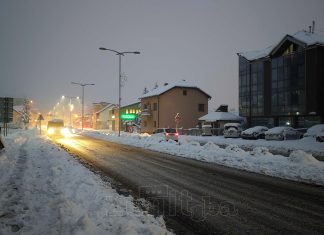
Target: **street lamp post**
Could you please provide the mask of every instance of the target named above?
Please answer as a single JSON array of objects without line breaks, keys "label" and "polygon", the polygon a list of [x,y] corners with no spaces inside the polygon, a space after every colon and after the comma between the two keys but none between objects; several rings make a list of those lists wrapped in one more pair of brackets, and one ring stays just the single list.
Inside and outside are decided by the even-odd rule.
[{"label": "street lamp post", "polygon": [[73,96],[62,96],[62,98],[66,98],[65,97],[69,99],[69,108],[70,112],[69,117],[69,126],[72,127],[72,112],[74,107],[72,103],[72,99],[76,99],[80,100],[79,99],[78,95],[77,97]]},{"label": "street lamp post", "polygon": [[105,50],[110,51],[116,53],[119,57],[119,90],[118,107],[118,121],[119,125],[118,130],[118,136],[120,136],[121,122],[121,115],[120,111],[121,103],[121,56],[125,56],[125,54],[140,54],[140,52],[138,51],[129,52],[129,51],[124,52],[120,52],[115,50],[109,49],[102,47],[100,47],[99,50]]},{"label": "street lamp post", "polygon": [[96,85],[92,83],[91,84],[83,83],[71,82],[71,84],[80,85],[82,88],[82,115],[81,119],[82,125],[81,123],[82,127],[82,131],[83,130],[84,124],[84,87],[90,85]]}]

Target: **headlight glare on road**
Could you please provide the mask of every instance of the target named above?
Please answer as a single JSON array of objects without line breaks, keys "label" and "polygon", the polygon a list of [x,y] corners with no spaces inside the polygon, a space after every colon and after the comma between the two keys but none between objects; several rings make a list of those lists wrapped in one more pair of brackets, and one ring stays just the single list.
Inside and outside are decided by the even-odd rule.
[{"label": "headlight glare on road", "polygon": [[61,130],[61,134],[65,137],[69,137],[71,134],[70,130],[67,128],[62,128]]},{"label": "headlight glare on road", "polygon": [[47,130],[47,132],[49,135],[53,135],[54,133],[54,129],[51,128]]}]

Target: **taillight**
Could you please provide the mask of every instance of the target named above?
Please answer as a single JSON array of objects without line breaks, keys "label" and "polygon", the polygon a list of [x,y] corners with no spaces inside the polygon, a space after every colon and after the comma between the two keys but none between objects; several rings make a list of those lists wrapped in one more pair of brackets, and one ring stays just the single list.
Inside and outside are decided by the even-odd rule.
[{"label": "taillight", "polygon": [[166,133],[166,136],[170,135],[168,134],[170,133]]},{"label": "taillight", "polygon": [[176,136],[179,136],[179,133],[175,133]]}]

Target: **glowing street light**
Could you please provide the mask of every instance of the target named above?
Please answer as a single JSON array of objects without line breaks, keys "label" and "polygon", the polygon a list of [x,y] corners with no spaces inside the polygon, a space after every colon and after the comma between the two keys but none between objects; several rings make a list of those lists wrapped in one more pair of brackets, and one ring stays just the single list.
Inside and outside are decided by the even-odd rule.
[{"label": "glowing street light", "polygon": [[119,125],[118,132],[118,136],[120,136],[121,120],[120,115],[121,115],[120,111],[121,103],[121,56],[125,56],[125,54],[140,54],[140,52],[138,51],[129,52],[129,51],[124,52],[120,52],[115,50],[109,49],[102,47],[100,47],[99,50],[110,51],[116,53],[119,57],[119,93],[118,106],[119,104],[118,111],[119,115],[118,116],[118,121]]},{"label": "glowing street light", "polygon": [[71,84],[78,85],[80,85],[82,88],[82,114],[81,121],[82,129],[83,131],[84,123],[84,87],[90,85],[96,85],[92,83],[91,84],[83,83],[71,82]]}]

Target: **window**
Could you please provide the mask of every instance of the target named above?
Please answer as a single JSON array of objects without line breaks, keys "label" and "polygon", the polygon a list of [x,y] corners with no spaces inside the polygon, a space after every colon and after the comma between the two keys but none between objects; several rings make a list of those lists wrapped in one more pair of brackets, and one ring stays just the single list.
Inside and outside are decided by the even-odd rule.
[{"label": "window", "polygon": [[187,90],[183,90],[183,95],[186,96],[187,94]]},{"label": "window", "polygon": [[285,115],[290,113],[301,112],[305,111],[305,104],[304,97],[305,89],[304,84],[305,70],[304,63],[305,65],[304,52],[300,51],[295,53],[272,59],[272,73],[271,77],[272,81],[272,110],[273,114],[281,115]]},{"label": "window", "polygon": [[128,113],[128,109],[127,108],[125,112],[126,112],[127,115]]},{"label": "window", "polygon": [[204,112],[205,111],[204,104],[198,104],[198,111],[200,112]]},{"label": "window", "polygon": [[157,111],[157,103],[154,103],[153,106],[153,110],[156,111]]}]

